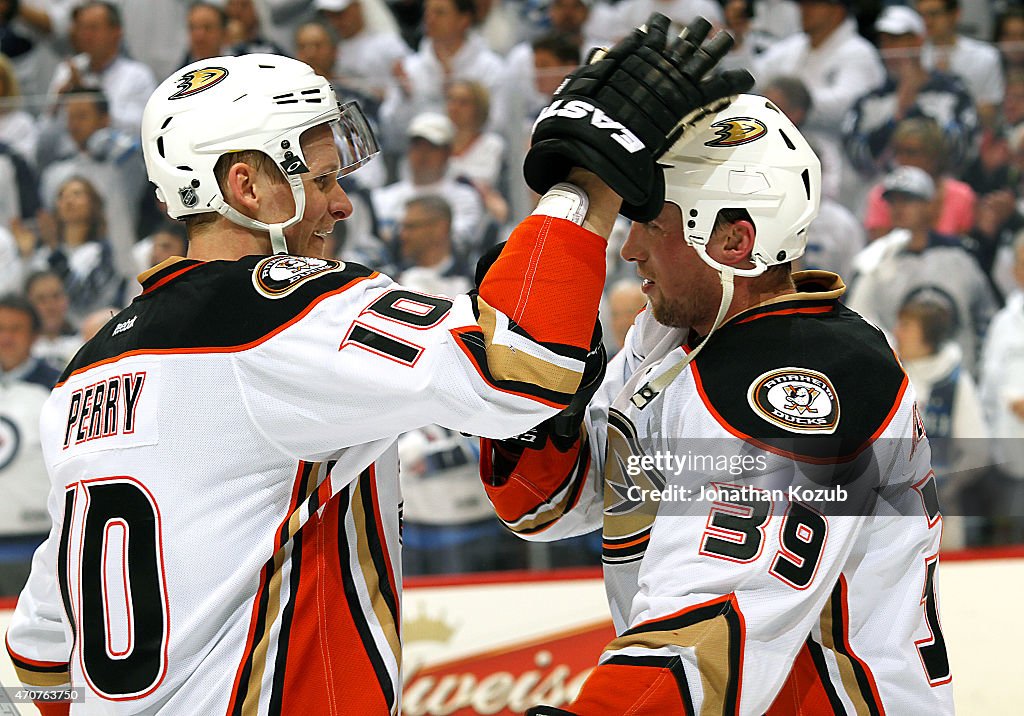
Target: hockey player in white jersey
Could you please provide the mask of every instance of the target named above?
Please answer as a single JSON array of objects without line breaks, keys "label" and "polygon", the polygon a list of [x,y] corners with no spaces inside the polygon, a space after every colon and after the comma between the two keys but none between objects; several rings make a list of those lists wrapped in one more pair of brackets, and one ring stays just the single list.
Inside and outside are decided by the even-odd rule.
[{"label": "hockey player in white jersey", "polygon": [[301,62],[269,54],[216,58],[188,65],[160,85],[146,106],[142,136],[149,175],[172,217],[187,221],[189,257],[170,259],[141,276],[143,294],[107,324],[70,364],[43,409],[41,437],[52,486],[48,507],[53,523],[14,614],[5,642],[20,677],[30,687],[73,685],[86,695],[82,702],[38,705],[48,714],[397,714],[401,687],[399,514],[396,437],[427,423],[500,438],[520,432],[564,408],[579,385],[604,280],[605,240],[624,198],[633,206],[659,201],[664,188],[649,179],[682,118],[709,102],[721,102],[752,86],[749,73],[704,77],[731,43],[707,37],[707,22],[690,27],[686,38],[667,39],[668,20],[661,17],[582,71],[589,79],[589,121],[544,126],[528,164],[547,181],[538,209],[518,226],[487,279],[474,294],[445,297],[412,291],[367,268],[320,257],[326,232],[353,210],[337,179],[372,158],[376,145],[357,106],[339,106],[330,84]]},{"label": "hockey player in white jersey", "polygon": [[941,524],[926,438],[908,380],[881,333],[839,302],[845,286],[834,273],[790,271],[805,248],[807,227],[818,211],[820,164],[797,129],[765,98],[744,94],[726,109],[703,118],[663,158],[667,200],[655,220],[634,223],[621,254],[636,264],[648,301],[598,389],[578,394],[574,403],[586,405],[571,428],[551,420],[517,439],[482,441],[482,479],[500,518],[526,539],[553,540],[602,528],[605,581],[617,634],[567,710],[538,706],[530,715],[598,716],[887,714],[932,716],[953,713],[950,669],[938,615],[937,565]]}]

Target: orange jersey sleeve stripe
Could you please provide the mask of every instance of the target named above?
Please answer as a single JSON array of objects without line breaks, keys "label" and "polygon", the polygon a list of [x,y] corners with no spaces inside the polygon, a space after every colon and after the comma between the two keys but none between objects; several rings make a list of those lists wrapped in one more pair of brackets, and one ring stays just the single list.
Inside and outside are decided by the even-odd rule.
[{"label": "orange jersey sleeve stripe", "polygon": [[481,298],[521,326],[537,341],[571,345],[585,350],[589,348],[599,300],[604,286],[606,241],[600,236],[569,221],[545,216],[530,216],[516,228],[498,259],[486,274],[479,291]]}]

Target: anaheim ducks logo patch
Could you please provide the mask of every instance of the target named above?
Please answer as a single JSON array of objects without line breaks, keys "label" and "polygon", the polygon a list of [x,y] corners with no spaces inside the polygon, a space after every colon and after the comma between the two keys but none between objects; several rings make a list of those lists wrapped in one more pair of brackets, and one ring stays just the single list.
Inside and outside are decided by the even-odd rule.
[{"label": "anaheim ducks logo patch", "polygon": [[756,141],[767,134],[767,126],[759,120],[746,117],[736,117],[717,122],[711,125],[717,132],[718,137],[704,144],[709,147],[732,147]]},{"label": "anaheim ducks logo patch", "polygon": [[194,95],[218,84],[228,76],[228,71],[220,67],[206,67],[184,73],[177,81],[178,91],[171,95],[168,99],[174,100]]},{"label": "anaheim ducks logo patch", "polygon": [[790,432],[834,434],[840,416],[840,406],[837,394],[828,377],[819,372],[803,368],[787,367],[767,372],[758,377],[748,388],[748,403],[758,415],[769,422]]},{"label": "anaheim ducks logo patch", "polygon": [[261,260],[254,268],[252,274],[253,285],[260,294],[272,299],[278,299],[291,293],[304,283],[320,275],[344,270],[345,265],[342,261],[283,255],[277,255]]}]

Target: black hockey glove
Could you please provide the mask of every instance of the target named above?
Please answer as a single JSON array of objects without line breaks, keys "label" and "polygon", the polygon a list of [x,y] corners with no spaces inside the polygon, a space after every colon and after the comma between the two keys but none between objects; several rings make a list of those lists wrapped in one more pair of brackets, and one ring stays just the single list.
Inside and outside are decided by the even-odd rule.
[{"label": "black hockey glove", "polygon": [[747,70],[729,70],[713,77],[704,77],[732,47],[733,38],[723,31],[705,43],[711,25],[701,17],[690,23],[678,37],[668,38],[669,19],[655,12],[648,21],[646,30],[638,28],[603,55],[598,50],[590,62],[571,73],[557,90],[551,104],[541,112],[533,130],[532,145],[524,162],[524,177],[531,188],[540,195],[565,178],[575,165],[595,173],[623,199],[621,214],[635,221],[649,221],[658,215],[664,202],[664,176],[656,162],[680,136],[689,118],[724,107],[736,95],[750,89],[755,82]]},{"label": "black hockey glove", "polygon": [[551,706],[540,705],[531,708],[527,710],[525,716],[579,716],[579,714]]}]

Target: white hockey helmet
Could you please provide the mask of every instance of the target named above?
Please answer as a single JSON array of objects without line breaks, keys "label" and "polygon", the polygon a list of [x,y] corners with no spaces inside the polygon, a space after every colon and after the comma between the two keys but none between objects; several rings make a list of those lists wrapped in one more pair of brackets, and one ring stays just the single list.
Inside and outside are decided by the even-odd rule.
[{"label": "white hockey helmet", "polygon": [[[298,60],[271,54],[251,54],[237,57],[220,57],[194,62],[162,81],[146,104],[142,124],[143,150],[149,178],[157,187],[157,197],[166,203],[169,216],[178,219],[191,215],[215,211],[239,225],[269,232],[274,253],[287,253],[283,230],[301,220],[306,204],[301,175],[309,172],[299,139],[305,130],[322,124],[331,126],[341,156],[342,174],[347,174],[364,164],[378,152],[378,144],[360,108],[353,102],[340,107],[331,83],[314,72],[312,68]],[[262,151],[270,157],[290,185],[295,203],[295,215],[282,223],[268,224],[246,217],[226,203],[214,173],[214,165],[222,154],[247,150]]]},{"label": "white hockey helmet", "polygon": [[736,276],[758,276],[768,268],[801,257],[806,246],[808,226],[818,213],[820,202],[821,176],[820,162],[807,142],[788,118],[772,102],[761,96],[742,94],[725,109],[706,115],[685,130],[681,137],[661,159],[666,183],[666,200],[680,206],[687,241],[709,265],[721,271],[724,267],[709,257],[706,250],[719,210],[730,208],[743,208],[751,215],[756,232],[752,257],[755,267],[751,269],[732,269]]}]

